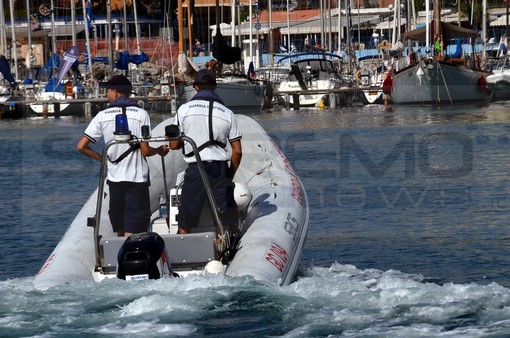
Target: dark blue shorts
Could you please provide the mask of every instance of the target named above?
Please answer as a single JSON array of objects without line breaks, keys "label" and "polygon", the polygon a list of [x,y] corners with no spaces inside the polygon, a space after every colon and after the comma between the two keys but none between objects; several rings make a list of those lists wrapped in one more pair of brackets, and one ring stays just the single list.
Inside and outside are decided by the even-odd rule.
[{"label": "dark blue shorts", "polygon": [[[220,210],[220,217],[224,226],[230,227],[237,226],[238,219],[237,206],[234,197],[234,186],[230,169],[227,162],[219,161],[213,161],[209,162],[204,162],[204,164],[217,206]],[[185,174],[180,201],[179,210],[179,227],[189,230],[198,225],[203,205],[208,202],[207,195],[200,174],[197,163],[191,163],[188,167]]]},{"label": "dark blue shorts", "polygon": [[150,224],[150,208],[149,183],[119,182],[114,182],[108,181],[110,196],[109,216],[112,226],[114,232],[118,232],[122,231],[126,232],[135,233],[146,232]]}]

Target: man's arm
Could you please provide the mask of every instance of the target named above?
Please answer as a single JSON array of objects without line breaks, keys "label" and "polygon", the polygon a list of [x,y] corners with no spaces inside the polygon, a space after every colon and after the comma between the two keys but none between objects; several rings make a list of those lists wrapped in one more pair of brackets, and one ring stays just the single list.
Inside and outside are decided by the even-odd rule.
[{"label": "man's arm", "polygon": [[184,143],[183,141],[179,140],[171,140],[170,143],[170,149],[175,150],[181,149],[183,147]]},{"label": "man's arm", "polygon": [[96,160],[100,162],[102,161],[102,155],[97,152],[90,147],[90,143],[91,141],[87,137],[83,136],[80,140],[77,145],[77,150],[81,153],[90,158]]},{"label": "man's arm", "polygon": [[242,140],[238,139],[237,140],[230,142],[231,147],[232,151],[230,167],[232,175],[233,176],[234,176],[240,164],[242,156],[242,150],[241,141]]},{"label": "man's arm", "polygon": [[141,152],[144,157],[150,157],[155,155],[158,154],[161,156],[165,156],[169,151],[168,146],[165,144],[157,148],[154,148],[150,146],[148,142],[141,142],[140,144],[140,148]]}]

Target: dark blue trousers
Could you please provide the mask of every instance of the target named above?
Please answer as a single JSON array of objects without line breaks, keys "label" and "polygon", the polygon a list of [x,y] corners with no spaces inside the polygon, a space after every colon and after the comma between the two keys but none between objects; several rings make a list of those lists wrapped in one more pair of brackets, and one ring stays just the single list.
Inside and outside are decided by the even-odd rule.
[{"label": "dark blue trousers", "polygon": [[[219,209],[220,218],[225,227],[232,227],[237,226],[238,218],[237,206],[234,197],[234,186],[228,162],[219,161],[203,162],[211,186],[216,204]],[[191,163],[188,167],[185,174],[179,206],[179,226],[189,232],[194,227],[198,225],[202,208],[204,203],[209,203],[204,185],[200,175],[199,169],[197,163]]]}]

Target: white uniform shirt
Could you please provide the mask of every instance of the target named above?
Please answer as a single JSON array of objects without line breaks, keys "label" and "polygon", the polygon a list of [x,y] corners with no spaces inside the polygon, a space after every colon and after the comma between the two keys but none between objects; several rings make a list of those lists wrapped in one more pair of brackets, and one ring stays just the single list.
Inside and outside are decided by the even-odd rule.
[{"label": "white uniform shirt", "polygon": [[[147,182],[149,171],[147,163],[139,149],[133,151],[118,164],[114,164],[108,161],[108,172],[107,179],[113,182]],[[115,116],[122,113],[122,107],[111,107],[99,112],[93,119],[83,134],[94,143],[103,136],[105,144],[112,140],[114,136],[115,126]],[[126,113],[128,120],[128,126],[133,136],[141,138],[141,127],[144,125],[150,125],[150,119],[148,113],[144,109],[137,107],[126,107]],[[108,150],[108,158],[112,161],[117,160],[130,146],[127,144],[112,145]]]},{"label": "white uniform shirt", "polygon": [[[182,105],[177,112],[177,118],[180,129],[184,134],[194,140],[198,148],[209,140],[209,101],[205,100],[193,100]],[[213,117],[213,139],[227,145],[233,141],[240,139],[242,136],[237,121],[233,112],[218,102],[214,102],[212,115]],[[230,147],[222,148],[217,145],[212,145],[200,151],[200,156],[203,161],[229,161],[231,157]],[[186,155],[192,151],[192,146],[185,141],[184,151]],[[189,163],[196,162],[195,156],[185,157],[185,160]]]}]

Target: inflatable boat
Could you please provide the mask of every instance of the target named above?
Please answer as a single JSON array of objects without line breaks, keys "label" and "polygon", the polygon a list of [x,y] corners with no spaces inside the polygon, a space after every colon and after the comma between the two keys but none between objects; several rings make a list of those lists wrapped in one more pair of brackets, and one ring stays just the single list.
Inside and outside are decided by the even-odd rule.
[{"label": "inflatable boat", "polygon": [[[205,178],[202,173],[210,201],[203,207],[199,226],[188,234],[177,234],[178,218],[178,204],[183,174],[187,166],[181,151],[171,151],[166,157],[154,156],[147,159],[150,169],[150,190],[152,215],[150,228],[147,233],[134,234],[128,238],[118,237],[112,230],[108,215],[109,196],[108,187],[104,182],[106,168],[102,168],[98,187],[81,209],[62,238],[41,268],[33,281],[35,289],[44,289],[80,280],[101,281],[107,278],[135,279],[184,278],[190,274],[216,273],[231,276],[250,276],[263,283],[287,285],[294,280],[308,229],[309,206],[307,196],[302,183],[283,153],[259,124],[248,116],[237,115],[242,134],[243,158],[234,178],[236,186],[235,193],[240,212],[239,229],[234,235],[223,228]],[[180,135],[171,118],[164,121],[151,131],[145,131],[144,139],[156,147],[172,139],[180,139],[194,143],[184,135]],[[105,148],[123,142],[134,142],[130,139],[111,141]],[[160,211],[161,197],[164,197],[167,214]]]}]

